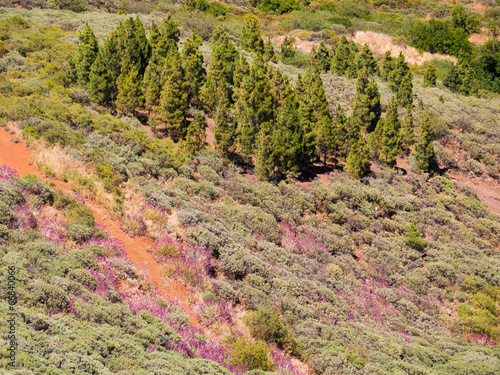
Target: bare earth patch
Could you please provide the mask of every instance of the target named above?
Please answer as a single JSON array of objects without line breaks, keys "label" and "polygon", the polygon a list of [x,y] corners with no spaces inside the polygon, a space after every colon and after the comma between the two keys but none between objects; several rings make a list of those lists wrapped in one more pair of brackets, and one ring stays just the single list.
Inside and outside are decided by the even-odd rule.
[{"label": "bare earth patch", "polygon": [[422,65],[424,62],[436,59],[446,60],[456,62],[456,58],[448,55],[438,54],[434,54],[427,52],[419,53],[415,48],[402,43],[398,44],[393,43],[391,36],[382,33],[357,31],[353,37],[349,38],[350,40],[362,45],[367,44],[372,51],[377,55],[384,55],[386,51],[391,51],[392,57],[397,57],[401,51],[408,63],[416,65]]}]

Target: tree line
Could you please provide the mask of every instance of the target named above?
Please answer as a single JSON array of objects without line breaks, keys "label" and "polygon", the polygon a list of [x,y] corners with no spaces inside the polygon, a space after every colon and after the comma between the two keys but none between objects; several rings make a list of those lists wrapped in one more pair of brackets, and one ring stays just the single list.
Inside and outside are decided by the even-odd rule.
[{"label": "tree line", "polygon": [[[228,160],[254,167],[261,178],[269,180],[300,173],[317,161],[338,163],[344,162],[347,173],[354,178],[360,178],[367,174],[372,160],[378,160],[391,168],[395,166],[397,154],[409,153],[415,142],[413,111],[412,76],[402,54],[395,58],[386,53],[381,69],[367,45],[360,49],[343,37],[335,48],[330,49],[323,43],[311,52],[305,73],[292,85],[286,77],[268,63],[276,61],[276,54],[270,40],[263,42],[256,18],[248,18],[241,35],[241,48],[255,54],[251,63],[237,50],[223,25],[216,28],[210,41],[211,57],[208,69],[204,68],[200,37],[194,34],[180,46],[178,23],[168,13],[160,25],[152,24],[148,36],[140,18],[131,18],[119,24],[100,47],[91,28],[87,25],[79,36],[80,43],[69,73],[73,81],[89,90],[94,101],[114,107],[120,113],[128,115],[140,111],[147,113],[152,128],[177,142],[181,141],[193,153],[205,147],[206,113],[213,118],[216,149]],[[321,76],[321,72],[330,71],[357,79],[356,93],[352,101],[352,114],[348,117],[340,105],[330,114]],[[422,120],[421,136],[415,146],[417,163],[422,170],[431,170],[434,162],[430,119]],[[376,75],[387,80],[394,94],[383,119],[377,82],[369,77]],[[290,40],[285,40],[281,49],[282,55],[292,48]],[[189,108],[197,110],[194,120],[188,121]],[[405,108],[405,114],[401,119],[398,107]]]}]

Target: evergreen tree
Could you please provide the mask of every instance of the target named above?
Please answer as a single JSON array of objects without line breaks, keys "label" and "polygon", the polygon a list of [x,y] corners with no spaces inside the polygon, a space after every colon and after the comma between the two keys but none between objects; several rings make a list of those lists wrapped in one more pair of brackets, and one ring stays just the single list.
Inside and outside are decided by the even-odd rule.
[{"label": "evergreen tree", "polygon": [[330,51],[326,45],[323,41],[321,41],[315,55],[316,60],[318,61],[319,67],[322,71],[326,72],[330,70],[330,66],[332,58]]},{"label": "evergreen tree", "polygon": [[189,125],[187,129],[186,140],[186,144],[189,151],[193,154],[203,149],[206,145],[206,129],[207,125],[206,121],[205,116],[202,112],[198,111],[193,121]]},{"label": "evergreen tree", "polygon": [[145,72],[142,87],[144,93],[145,101],[145,108],[150,112],[154,110],[158,105],[160,99],[162,83],[162,74],[165,58],[163,58],[157,53],[158,49],[155,48],[151,58]]},{"label": "evergreen tree", "polygon": [[421,238],[418,232],[417,226],[413,223],[411,223],[408,229],[405,239],[406,243],[411,247],[416,250],[422,252],[427,246],[427,242]]},{"label": "evergreen tree", "polygon": [[458,71],[456,65],[452,65],[445,78],[443,81],[443,85],[448,88],[453,92],[458,92],[461,85],[462,84],[459,72]]},{"label": "evergreen tree", "polygon": [[150,47],[146,35],[145,27],[137,16],[136,19],[130,18],[126,20],[123,24],[119,26],[119,44],[118,48],[121,54],[122,64],[126,60],[135,67],[141,77],[143,76],[147,66],[150,55]]},{"label": "evergreen tree", "polygon": [[369,47],[365,44],[362,48],[356,59],[356,65],[358,70],[366,69],[369,75],[379,75],[380,73],[379,69],[378,64],[372,52]]},{"label": "evergreen tree", "polygon": [[232,96],[232,91],[235,68],[239,59],[239,54],[224,29],[218,27],[212,39],[212,54],[210,63],[207,74],[207,79],[205,84],[201,91],[201,98],[206,108],[211,112],[216,109],[222,96],[226,97],[230,99]]},{"label": "evergreen tree", "polygon": [[158,42],[161,37],[161,33],[160,30],[154,21],[152,21],[152,23],[149,34],[149,38],[148,41],[152,52],[154,50]]},{"label": "evergreen tree", "polygon": [[264,42],[263,53],[263,58],[265,62],[269,62],[277,63],[278,60],[272,43],[270,38],[269,37],[265,43]]},{"label": "evergreen tree", "polygon": [[165,74],[166,79],[165,84],[162,90],[159,105],[159,109],[161,118],[166,124],[166,132],[175,142],[185,137],[188,124],[186,118],[188,107],[188,83],[186,79],[184,70],[181,61],[181,57],[178,51],[174,51],[171,55],[170,63],[165,65],[167,68]]},{"label": "evergreen tree", "polygon": [[368,82],[366,70],[361,70],[356,86],[356,94],[352,100],[353,112],[353,116],[359,119],[362,128],[367,132],[371,132],[375,129],[381,113],[380,101],[380,97],[377,86],[375,81]]},{"label": "evergreen tree", "polygon": [[241,87],[243,82],[246,76],[248,76],[250,69],[250,67],[245,56],[244,55],[240,55],[235,67],[233,75],[233,100],[235,103],[242,94]]},{"label": "evergreen tree", "polygon": [[334,142],[332,146],[332,155],[336,160],[340,159],[344,159],[347,155],[349,147],[348,136],[348,120],[346,115],[339,103],[337,107],[332,119],[333,136]]},{"label": "evergreen tree", "polygon": [[121,55],[119,49],[119,34],[115,29],[115,32],[111,33],[104,43],[103,47],[101,48],[100,52],[103,56],[102,58],[106,65],[107,71],[107,76],[110,78],[108,83],[111,88],[111,96],[112,100],[115,100],[118,93],[118,87],[117,80],[121,73],[122,65]]},{"label": "evergreen tree", "polygon": [[390,167],[394,167],[396,163],[396,159],[398,151],[398,147],[400,123],[396,98],[393,97],[389,103],[384,122],[380,141],[380,160]]},{"label": "evergreen tree", "polygon": [[155,48],[158,50],[157,53],[160,56],[166,57],[169,51],[175,47],[177,50],[177,45],[179,41],[180,36],[180,32],[177,20],[173,19],[171,14],[168,12],[162,21],[160,28],[160,32],[161,36],[157,42]]},{"label": "evergreen tree", "polygon": [[402,80],[396,95],[399,105],[403,107],[409,106],[413,106],[413,94],[412,75],[409,71],[406,76]]},{"label": "evergreen tree", "polygon": [[392,91],[397,93],[402,82],[405,77],[409,72],[409,67],[405,60],[404,55],[400,52],[399,56],[395,61],[392,70],[388,73],[387,78],[388,76],[389,85]]},{"label": "evergreen tree", "polygon": [[218,45],[222,43],[228,37],[227,30],[226,26],[222,25],[218,25],[212,34],[212,36],[210,42],[210,47],[213,49]]},{"label": "evergreen tree", "polygon": [[328,109],[328,102],[327,102],[322,80],[317,66],[309,66],[306,70],[306,72],[302,80],[303,88],[303,94],[298,96],[299,100],[307,102],[310,107],[311,111],[310,119],[314,128],[318,127],[323,121],[330,121],[330,115]]},{"label": "evergreen tree", "polygon": [[270,82],[268,78],[267,67],[263,61],[261,56],[257,55],[252,64],[250,71],[241,84],[241,93],[236,104],[238,123],[238,142],[241,152],[241,156],[245,159],[249,159],[253,152],[253,146],[255,142],[255,138],[260,129],[260,125],[265,122],[272,123],[275,116],[274,100],[272,96]]},{"label": "evergreen tree", "polygon": [[436,166],[436,158],[433,143],[432,124],[429,116],[426,112],[422,122],[420,135],[417,142],[415,146],[415,152],[416,150],[415,158],[417,165],[418,169],[426,172],[430,172],[434,170]]},{"label": "evergreen tree", "polygon": [[365,176],[369,172],[370,168],[370,154],[365,137],[360,133],[357,138],[355,138],[352,146],[347,157],[346,164],[344,169],[351,178],[355,179],[359,179]]},{"label": "evergreen tree", "polygon": [[231,159],[233,159],[236,149],[237,144],[234,139],[236,131],[236,126],[229,112],[229,104],[227,99],[220,102],[214,117],[215,126],[214,131],[215,142],[217,151],[224,157]]},{"label": "evergreen tree", "polygon": [[281,49],[281,55],[282,59],[293,58],[296,54],[296,50],[294,46],[293,45],[294,38],[292,37],[286,36],[283,41],[280,47]]},{"label": "evergreen tree", "polygon": [[91,97],[93,100],[102,104],[110,102],[114,99],[114,91],[113,82],[110,69],[108,69],[104,55],[103,49],[99,51],[90,71],[88,87],[91,92]]},{"label": "evergreen tree", "polygon": [[274,70],[270,69],[269,72],[269,80],[270,78],[272,96],[274,100],[274,107],[278,110],[283,104],[286,97],[291,94],[292,88],[288,80],[287,76],[285,76],[278,70]]},{"label": "evergreen tree", "polygon": [[[299,106],[298,115],[300,130],[302,137],[300,144],[301,144],[301,159],[300,164],[305,167],[314,163],[316,159],[315,153],[316,151],[316,147],[315,130],[317,126],[313,121],[314,118],[313,113],[314,111],[310,101],[301,100]],[[323,116],[322,120],[326,119]]]},{"label": "evergreen tree", "polygon": [[382,66],[381,77],[388,81],[390,72],[394,69],[395,62],[391,55],[391,51],[386,51],[383,61]]},{"label": "evergreen tree", "polygon": [[424,81],[423,83],[424,87],[435,87],[436,85],[437,76],[436,74],[436,70],[433,64],[431,62],[426,70],[424,76]]},{"label": "evergreen tree", "polygon": [[352,65],[353,58],[351,50],[349,43],[344,35],[343,35],[339,44],[335,51],[335,53],[332,59],[331,66],[331,70],[340,75],[347,75],[348,71]]},{"label": "evergreen tree", "polygon": [[275,168],[275,164],[274,160],[273,155],[275,151],[272,146],[272,125],[268,122],[263,122],[256,138],[255,166],[255,170],[260,178],[266,180],[270,180],[274,176]]},{"label": "evergreen tree", "polygon": [[202,44],[202,40],[201,37],[193,33],[191,37],[184,42],[182,53],[182,64],[185,71],[187,80],[189,84],[189,91],[188,98],[190,102],[196,105],[200,104],[199,94],[205,78],[206,74],[203,64],[203,56],[199,49]]},{"label": "evergreen tree", "polygon": [[242,30],[241,35],[241,47],[245,50],[249,52],[264,53],[264,44],[261,35],[257,19],[252,16],[247,19],[246,23]]},{"label": "evergreen tree", "polygon": [[305,136],[299,116],[299,103],[293,91],[289,91],[279,111],[276,123],[273,128],[272,139],[272,145],[274,166],[278,175],[282,175],[299,172],[308,166],[310,162],[309,157],[308,150],[304,143],[306,141],[304,137]]},{"label": "evergreen tree", "polygon": [[464,95],[472,95],[476,93],[478,89],[478,84],[475,72],[466,61],[463,60],[459,62],[458,70],[460,77],[460,81],[461,83],[457,90]]},{"label": "evergreen tree", "polygon": [[141,87],[141,78],[137,66],[132,64],[127,60],[125,60],[119,77],[117,81],[118,87],[118,92],[116,104],[118,111],[127,115],[133,112],[143,104],[143,99]]},{"label": "evergreen tree", "polygon": [[410,148],[414,143],[414,124],[412,112],[412,107],[408,106],[406,109],[406,113],[402,127],[400,131],[400,137],[399,141],[400,149],[404,154],[409,154]]},{"label": "evergreen tree", "polygon": [[326,119],[321,122],[316,131],[316,142],[317,152],[320,157],[320,159],[323,158],[323,165],[326,166],[328,159],[332,156],[335,144],[335,130],[332,122]]},{"label": "evergreen tree", "polygon": [[77,49],[74,61],[78,83],[83,86],[87,86],[89,82],[89,76],[91,71],[91,67],[97,56],[99,49],[97,40],[91,27],[87,23],[83,31],[79,35],[80,44]]}]

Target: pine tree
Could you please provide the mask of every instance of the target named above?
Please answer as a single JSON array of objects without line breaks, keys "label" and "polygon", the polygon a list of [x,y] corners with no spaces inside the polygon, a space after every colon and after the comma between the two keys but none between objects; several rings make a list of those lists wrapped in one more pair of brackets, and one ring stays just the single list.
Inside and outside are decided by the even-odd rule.
[{"label": "pine tree", "polygon": [[263,61],[261,56],[258,55],[253,61],[248,77],[247,75],[241,85],[241,94],[236,104],[238,123],[238,142],[241,152],[242,157],[248,159],[252,155],[255,138],[259,131],[261,124],[265,122],[272,123],[275,116],[274,99],[272,96],[270,82],[268,78],[267,67]]},{"label": "pine tree", "polygon": [[393,97],[389,103],[384,122],[380,142],[380,160],[390,167],[394,167],[396,163],[396,159],[398,151],[398,147],[400,123],[396,98]]},{"label": "pine tree", "polygon": [[416,250],[421,252],[424,251],[427,246],[427,242],[420,237],[417,226],[413,223],[411,223],[408,229],[405,239],[406,243],[411,247]]},{"label": "pine tree", "polygon": [[349,43],[344,35],[343,35],[339,44],[332,59],[331,66],[331,70],[339,75],[346,75],[349,69],[352,65],[353,58]]},{"label": "pine tree", "polygon": [[173,19],[171,14],[168,12],[162,21],[160,28],[160,32],[161,36],[157,42],[155,48],[157,50],[157,54],[160,56],[166,57],[171,49],[177,49],[177,45],[179,41],[180,36],[180,32],[177,20]]},{"label": "pine tree", "polygon": [[375,129],[381,113],[380,96],[378,92],[378,88],[375,81],[368,81],[366,70],[361,70],[356,86],[356,94],[352,100],[353,112],[353,116],[359,119],[362,128],[367,132],[371,132]]},{"label": "pine tree", "polygon": [[189,125],[187,129],[186,140],[186,144],[189,151],[193,154],[203,149],[206,145],[206,129],[207,125],[204,113],[199,111],[196,115],[193,121]]},{"label": "pine tree", "polygon": [[279,70],[271,70],[270,68],[269,73],[269,80],[270,78],[272,96],[274,100],[274,107],[278,110],[283,104],[286,97],[291,94],[292,88],[288,80],[288,77],[283,75]]},{"label": "pine tree", "polygon": [[259,28],[257,19],[252,16],[247,19],[246,23],[242,30],[241,35],[241,47],[245,50],[249,52],[264,53],[264,44],[262,40],[261,33]]},{"label": "pine tree", "polygon": [[155,49],[150,60],[145,72],[142,86],[145,99],[145,108],[150,112],[154,110],[158,105],[160,99],[162,83],[162,74],[165,58],[163,58],[157,53],[158,49]]},{"label": "pine tree", "polygon": [[148,41],[152,52],[154,50],[158,42],[161,37],[161,33],[160,30],[154,21],[152,21],[152,23],[149,34],[149,38]]},{"label": "pine tree", "polygon": [[239,54],[233,44],[230,40],[224,28],[218,27],[214,33],[211,44],[213,49],[210,63],[207,74],[207,79],[205,84],[201,91],[201,96],[204,106],[210,111],[214,111],[217,107],[222,96],[227,97],[231,100],[234,74],[237,63],[239,59]]},{"label": "pine tree", "polygon": [[146,32],[144,26],[137,16],[136,19],[130,18],[120,25],[118,29],[119,33],[119,43],[118,48],[120,52],[122,63],[126,60],[135,67],[141,77],[143,76],[147,66],[149,58],[151,53],[149,43],[146,36]]},{"label": "pine tree", "polygon": [[103,46],[100,51],[103,56],[102,58],[106,65],[107,71],[108,76],[109,74],[109,81],[108,83],[111,87],[111,96],[112,100],[116,99],[118,92],[118,87],[117,80],[121,73],[122,65],[121,54],[119,50],[119,33],[115,30],[106,40]]},{"label": "pine tree", "polygon": [[325,118],[316,129],[316,142],[317,152],[319,156],[323,158],[323,165],[326,166],[328,159],[332,156],[335,143],[335,130],[332,122]]},{"label": "pine tree", "polygon": [[413,106],[413,94],[412,75],[409,71],[401,82],[398,90],[396,95],[399,105],[403,107],[409,106]]},{"label": "pine tree", "polygon": [[215,126],[214,131],[215,142],[217,151],[224,157],[233,160],[235,153],[237,144],[234,139],[236,131],[236,127],[234,121],[229,112],[229,105],[228,100],[220,102],[214,117]]},{"label": "pine tree", "polygon": [[320,69],[325,72],[329,71],[332,58],[330,51],[326,45],[323,41],[321,41],[317,50],[315,54],[315,57],[318,62]]},{"label": "pine tree", "polygon": [[400,131],[400,136],[399,141],[400,149],[403,154],[409,154],[410,148],[414,143],[414,124],[412,112],[412,107],[408,106],[406,109],[406,113],[402,127]]},{"label": "pine tree", "polygon": [[392,71],[388,72],[387,78],[388,76],[389,85],[392,91],[397,93],[402,82],[405,77],[409,72],[409,67],[405,60],[403,55],[400,51],[399,57],[395,60]]},{"label": "pine tree", "polygon": [[301,144],[300,163],[304,168],[314,163],[316,159],[316,147],[315,130],[318,124],[313,122],[314,117],[313,115],[314,111],[311,102],[301,100],[299,105],[298,116],[301,134],[302,134]]},{"label": "pine tree", "polygon": [[105,60],[103,50],[100,50],[90,70],[88,87],[91,92],[91,98],[95,101],[102,104],[110,102],[114,99],[114,90],[112,77]]},{"label": "pine tree", "polygon": [[391,55],[391,51],[386,51],[383,61],[382,66],[381,77],[388,81],[390,72],[392,72],[394,68],[395,62]]},{"label": "pine tree", "polygon": [[328,104],[321,77],[317,66],[309,66],[306,70],[306,72],[302,80],[303,89],[303,94],[298,96],[299,101],[303,101],[307,102],[311,109],[310,119],[314,128],[320,125],[325,119],[330,120],[330,115],[328,109]]},{"label": "pine tree", "polygon": [[193,33],[191,37],[184,42],[182,53],[182,64],[185,71],[187,80],[189,84],[189,90],[188,99],[192,104],[197,105],[200,103],[199,94],[205,78],[206,74],[203,64],[203,56],[199,49],[202,44],[202,40],[201,37]]},{"label": "pine tree", "polygon": [[437,76],[436,74],[436,70],[433,64],[431,62],[426,70],[424,76],[424,81],[423,83],[424,87],[435,87],[436,85]]},{"label": "pine tree", "polygon": [[233,75],[233,100],[235,103],[242,94],[241,87],[243,82],[248,75],[250,71],[250,67],[245,56],[244,55],[240,55],[235,67]]},{"label": "pine tree", "polygon": [[457,69],[456,65],[452,65],[445,78],[443,81],[443,85],[448,88],[453,92],[458,92],[462,83],[461,80],[460,75]]},{"label": "pine tree", "polygon": [[351,178],[355,179],[359,179],[367,175],[370,169],[370,155],[365,137],[360,133],[353,143],[352,147],[349,152],[344,169]]},{"label": "pine tree", "polygon": [[478,84],[475,72],[474,71],[467,62],[463,61],[459,62],[458,70],[460,77],[461,84],[458,89],[460,93],[467,96],[472,95],[476,93],[478,89]]},{"label": "pine tree", "polygon": [[278,60],[272,43],[270,38],[269,37],[265,43],[264,42],[263,53],[263,58],[265,62],[269,62],[277,63]]},{"label": "pine tree", "polygon": [[275,168],[275,163],[273,159],[273,155],[274,151],[272,145],[272,125],[268,122],[263,122],[256,138],[255,166],[255,170],[260,178],[266,180],[270,180],[274,176]]},{"label": "pine tree", "polygon": [[83,86],[87,86],[89,82],[89,76],[91,71],[91,67],[97,56],[99,49],[97,40],[91,27],[87,24],[78,37],[80,42],[76,52],[74,62],[75,62],[76,74],[79,84]]},{"label": "pine tree", "polygon": [[416,152],[415,157],[418,169],[426,172],[430,172],[434,170],[436,166],[436,158],[433,143],[432,124],[429,115],[425,113],[421,126],[421,132],[415,147]]},{"label": "pine tree", "polygon": [[118,92],[116,104],[118,111],[127,115],[133,112],[143,104],[143,99],[141,87],[141,78],[137,66],[132,64],[127,60],[125,60],[119,77],[117,81],[118,85]]},{"label": "pine tree", "polygon": [[332,155],[335,160],[344,159],[347,155],[349,147],[348,136],[348,120],[346,115],[339,103],[336,109],[332,119],[333,136],[334,142],[332,149]]},{"label": "pine tree", "polygon": [[294,46],[293,45],[294,38],[292,37],[286,36],[283,41],[280,47],[281,49],[281,58],[284,59],[293,58],[296,54],[296,50]]},{"label": "pine tree", "polygon": [[282,175],[299,172],[308,166],[310,155],[307,154],[308,149],[304,143],[306,140],[302,125],[299,116],[299,103],[293,91],[289,91],[278,113],[276,124],[273,128],[272,138],[273,160],[277,175]]},{"label": "pine tree", "polygon": [[356,65],[358,70],[366,69],[369,75],[379,75],[380,73],[379,69],[378,64],[372,52],[369,47],[365,44],[362,48],[356,59]]},{"label": "pine tree", "polygon": [[166,64],[167,68],[165,73],[166,81],[161,93],[159,106],[159,110],[161,118],[166,124],[166,132],[175,142],[185,137],[188,124],[186,118],[188,107],[188,84],[185,75],[184,69],[182,68],[181,57],[176,50],[171,56],[170,63]]}]

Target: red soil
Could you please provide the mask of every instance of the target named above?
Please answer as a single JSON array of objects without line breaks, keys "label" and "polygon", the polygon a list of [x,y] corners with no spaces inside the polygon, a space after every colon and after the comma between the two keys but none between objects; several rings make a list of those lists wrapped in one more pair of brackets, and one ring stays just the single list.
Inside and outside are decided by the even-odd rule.
[{"label": "red soil", "polygon": [[493,212],[500,214],[500,185],[493,186],[485,183],[477,179],[473,180],[460,175],[452,175],[451,178],[466,184],[474,189],[477,193],[481,201],[487,205]]},{"label": "red soil", "polygon": [[[100,213],[96,207],[88,205],[93,211],[96,222],[105,227],[109,234],[123,243],[128,257],[136,267],[142,270],[147,274],[149,279],[156,287],[159,293],[167,300],[177,300],[189,316],[192,324],[198,324],[187,300],[187,291],[185,286],[178,280],[169,281],[168,286],[164,279],[159,265],[148,250],[154,244],[151,239],[144,237],[131,238],[120,229],[119,222],[110,219],[106,213]],[[30,174],[35,174],[43,178],[43,176],[30,162],[33,152],[26,147],[26,143],[21,139],[17,144],[11,141],[14,137],[2,128],[0,128],[0,165],[5,164],[14,169],[21,175]],[[62,181],[56,180],[51,181],[65,192],[70,192],[71,190],[68,184]]]}]

